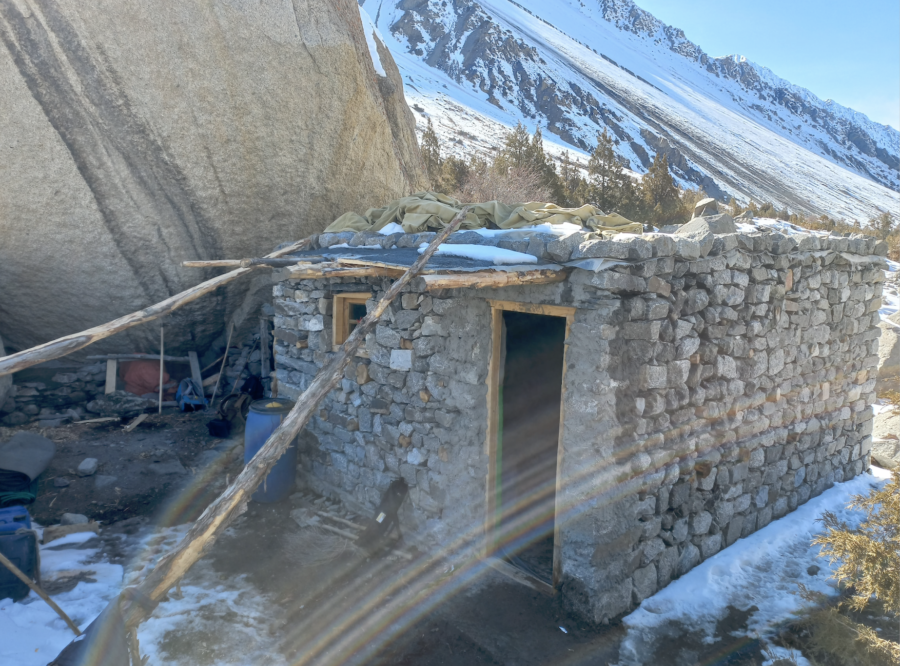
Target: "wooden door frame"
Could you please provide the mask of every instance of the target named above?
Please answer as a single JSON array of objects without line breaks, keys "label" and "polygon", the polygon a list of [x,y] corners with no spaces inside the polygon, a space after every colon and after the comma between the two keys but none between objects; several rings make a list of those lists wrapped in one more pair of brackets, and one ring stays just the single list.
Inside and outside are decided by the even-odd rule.
[{"label": "wooden door frame", "polygon": [[484,531],[483,555],[488,558],[492,553],[492,539],[497,527],[496,517],[497,441],[499,426],[499,375],[501,356],[502,315],[504,311],[510,311],[566,318],[561,392],[559,430],[557,445],[557,461],[554,503],[554,517],[552,587],[556,589],[561,575],[561,551],[559,522],[561,478],[563,458],[563,440],[565,419],[566,375],[569,337],[577,308],[566,306],[542,305],[502,300],[486,299],[491,308],[491,346],[488,377],[486,381],[488,389],[487,396],[488,418],[485,452],[488,458],[488,470],[486,486],[486,513]]}]

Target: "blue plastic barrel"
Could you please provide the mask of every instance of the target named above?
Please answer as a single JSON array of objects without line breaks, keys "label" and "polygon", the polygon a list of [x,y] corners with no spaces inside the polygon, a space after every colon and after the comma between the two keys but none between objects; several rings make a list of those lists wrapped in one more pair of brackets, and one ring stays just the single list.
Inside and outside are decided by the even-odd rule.
[{"label": "blue plastic barrel", "polygon": [[[250,406],[245,429],[245,448],[244,459],[246,465],[262,447],[270,436],[282,422],[294,406],[292,401],[275,398],[254,401]],[[256,502],[269,503],[281,501],[290,495],[295,484],[297,460],[296,439],[291,444],[285,453],[278,461],[251,498]]]}]

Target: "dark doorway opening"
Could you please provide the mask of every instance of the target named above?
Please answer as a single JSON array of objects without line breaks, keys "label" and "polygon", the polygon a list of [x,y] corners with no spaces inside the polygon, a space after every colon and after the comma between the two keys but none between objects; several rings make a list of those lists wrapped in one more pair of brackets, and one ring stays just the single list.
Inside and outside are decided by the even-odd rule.
[{"label": "dark doorway opening", "polygon": [[498,510],[496,542],[499,555],[532,576],[551,584],[553,575],[554,523],[566,318],[504,310],[502,319],[500,375],[498,379],[497,496],[495,505]]}]

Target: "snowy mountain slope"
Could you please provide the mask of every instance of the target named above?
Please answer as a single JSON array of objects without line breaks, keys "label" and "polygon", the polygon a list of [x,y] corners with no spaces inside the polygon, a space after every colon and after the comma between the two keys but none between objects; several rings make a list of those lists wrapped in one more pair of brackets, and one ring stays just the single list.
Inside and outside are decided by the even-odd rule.
[{"label": "snowy mountain slope", "polygon": [[403,72],[407,98],[422,120],[430,114],[446,141],[453,141],[461,152],[496,145],[503,129],[521,119],[531,128],[540,123],[554,142],[590,151],[597,132],[606,126],[615,137],[620,155],[634,171],[644,172],[656,151],[665,151],[680,181],[702,185],[708,193],[766,200],[796,210],[865,219],[880,211],[900,208],[900,133],[778,78],[770,71],[739,58],[709,58],[680,31],[662,23],[627,0],[361,0]]}]

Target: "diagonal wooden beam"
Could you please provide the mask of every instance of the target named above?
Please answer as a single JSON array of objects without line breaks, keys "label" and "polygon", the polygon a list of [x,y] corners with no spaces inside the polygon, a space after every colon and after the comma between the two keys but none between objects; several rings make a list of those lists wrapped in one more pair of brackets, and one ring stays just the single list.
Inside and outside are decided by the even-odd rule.
[{"label": "diagonal wooden beam", "polygon": [[[260,265],[235,270],[213,278],[151,306],[102,325],[77,333],[13,354],[0,358],[0,377],[46,361],[62,357],[88,346],[100,340],[137,325],[149,322],[180,308],[206,294],[249,273]],[[311,240],[307,238],[270,254],[266,258],[277,258],[303,249],[309,245]]]},{"label": "diagonal wooden beam", "polygon": [[140,584],[123,592],[119,598],[110,603],[119,603],[127,629],[133,629],[149,616],[151,608],[161,600],[164,596],[204,554],[206,550],[231,521],[244,511],[249,498],[316,411],[321,401],[339,382],[346,367],[381,317],[409,282],[428,261],[442,242],[462,223],[468,211],[466,206],[432,242],[419,258],[391,287],[378,302],[372,312],[365,316],[343,344],[331,363],[320,371],[279,426],[231,485],[214,501],[194,523],[183,539],[171,552],[164,556]]}]

